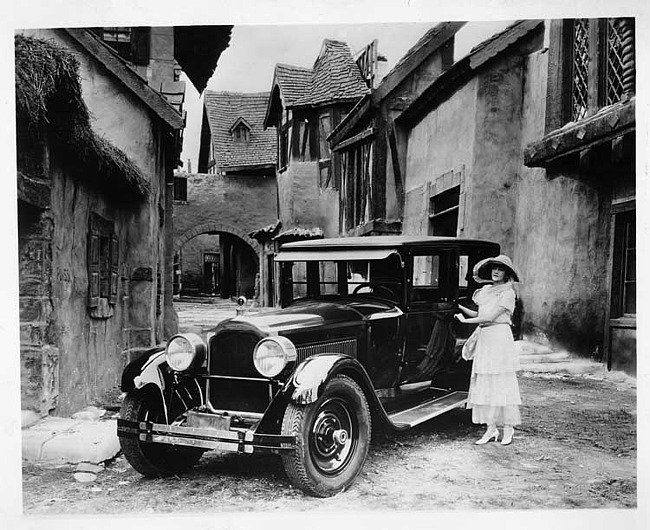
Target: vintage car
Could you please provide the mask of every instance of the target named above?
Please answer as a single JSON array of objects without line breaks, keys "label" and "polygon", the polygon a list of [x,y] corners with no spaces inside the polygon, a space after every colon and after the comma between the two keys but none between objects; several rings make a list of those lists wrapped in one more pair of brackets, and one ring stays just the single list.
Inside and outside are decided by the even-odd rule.
[{"label": "vintage car", "polygon": [[273,452],[279,454],[291,483],[308,494],[324,497],[334,495],[352,484],[360,472],[367,455],[373,429],[405,430],[450,410],[466,405],[471,365],[460,357],[461,345],[473,329],[454,320],[458,302],[471,306],[471,295],[477,286],[472,276],[473,266],[481,259],[499,254],[499,245],[488,241],[440,237],[379,236],[312,240],[284,244],[275,258],[282,308],[240,315],[224,320],[203,337],[196,334],[177,334],[162,347],[151,350],[125,368],[121,389],[126,393],[117,425],[122,451],[133,467],[145,476],[161,476],[190,468],[207,449],[242,453]]}]

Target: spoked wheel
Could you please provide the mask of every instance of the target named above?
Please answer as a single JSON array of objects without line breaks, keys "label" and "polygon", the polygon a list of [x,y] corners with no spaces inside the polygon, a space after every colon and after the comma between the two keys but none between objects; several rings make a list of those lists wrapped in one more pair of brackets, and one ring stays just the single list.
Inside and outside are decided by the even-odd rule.
[{"label": "spoked wheel", "polygon": [[[180,472],[191,468],[202,456],[204,450],[190,447],[176,446],[142,441],[137,438],[130,438],[119,437],[121,449],[127,460],[133,468],[146,477],[160,477]],[[123,419],[136,422],[147,421],[155,423],[166,423],[162,402],[162,397],[156,389],[144,388],[144,389],[131,392],[125,397],[120,414]]]},{"label": "spoked wheel", "polygon": [[338,375],[330,382],[320,398],[315,402],[306,406],[290,404],[284,415],[282,429],[283,434],[296,436],[296,447],[293,451],[282,454],[283,463],[288,476],[293,484],[309,494],[320,497],[328,497],[336,494],[352,484],[360,472],[367,456],[371,434],[371,418],[368,403],[360,387],[348,376]]}]

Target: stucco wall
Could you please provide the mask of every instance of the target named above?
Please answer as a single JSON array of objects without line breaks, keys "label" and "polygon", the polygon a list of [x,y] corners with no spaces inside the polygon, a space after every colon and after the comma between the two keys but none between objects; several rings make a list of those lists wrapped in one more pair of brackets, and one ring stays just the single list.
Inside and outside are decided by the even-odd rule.
[{"label": "stucco wall", "polygon": [[201,234],[188,241],[182,248],[181,266],[182,272],[182,283],[183,289],[203,289],[204,261],[204,252],[220,254],[220,240],[219,235]]},{"label": "stucco wall", "polygon": [[516,204],[516,186],[522,157],[521,136],[521,125],[523,78],[523,59],[516,55],[505,55],[478,74],[475,139],[471,169],[466,176],[465,230],[463,236],[493,240],[501,244],[501,252],[512,256],[514,251],[515,214]]},{"label": "stucco wall", "polygon": [[178,176],[187,176],[187,202],[174,204],[174,214],[175,250],[179,250],[178,245],[183,236],[197,227],[213,227],[218,224],[223,232],[232,234],[241,238],[257,251],[257,243],[246,236],[247,234],[277,221],[277,188],[275,178],[258,176],[227,176],[212,174],[182,174]]},{"label": "stucco wall", "polygon": [[428,235],[428,184],[449,171],[458,171],[464,165],[466,174],[471,173],[475,137],[476,119],[476,80],[471,80],[450,98],[431,112],[409,132],[407,154],[405,182],[405,203],[403,229],[404,235]]},{"label": "stucco wall", "polygon": [[[82,177],[71,178],[69,160],[59,160],[55,152],[51,153],[51,160],[52,276],[53,333],[50,340],[59,348],[59,399],[54,414],[65,416],[87,405],[117,384],[123,367],[122,351],[133,347],[150,346],[162,339],[163,303],[157,304],[157,275],[161,273],[164,251],[163,227],[159,218],[164,179],[162,132],[141,101],[135,98],[122,83],[110,74],[63,32],[50,30],[33,30],[26,33],[45,39],[54,39],[73,51],[79,60],[83,96],[90,110],[92,128],[99,134],[124,151],[150,181],[152,190],[147,198],[134,204],[117,201],[108,202],[104,195],[87,186]],[[91,318],[88,307],[88,291],[87,250],[90,214],[94,212],[112,222],[119,244],[119,261],[117,302],[110,313],[101,318]],[[148,278],[134,279],[133,274],[137,269],[149,271]],[[165,279],[161,274],[160,287],[164,289]]]},{"label": "stucco wall", "polygon": [[280,212],[283,230],[296,227],[305,228],[319,227],[323,230],[325,237],[336,237],[338,233],[339,210],[338,205],[338,191],[330,189],[320,190],[318,184],[318,166],[316,162],[300,162],[294,159],[283,173],[279,174],[278,181],[280,204]]},{"label": "stucco wall", "polygon": [[[525,334],[540,341],[549,340],[576,353],[597,354],[602,348],[605,311],[608,303],[606,274],[609,249],[609,191],[596,186],[594,182],[574,174],[563,174],[539,168],[527,168],[522,165],[517,197],[515,260],[522,272],[523,280],[521,291],[524,304],[523,327]],[[530,56],[527,66],[522,136],[522,146],[544,136],[544,125],[548,55],[542,51]]]}]

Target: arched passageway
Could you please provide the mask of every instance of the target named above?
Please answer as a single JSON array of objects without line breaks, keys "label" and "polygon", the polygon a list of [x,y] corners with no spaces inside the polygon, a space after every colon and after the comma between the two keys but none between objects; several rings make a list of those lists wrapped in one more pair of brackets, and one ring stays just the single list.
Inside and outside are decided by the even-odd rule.
[{"label": "arched passageway", "polygon": [[185,296],[219,296],[223,298],[242,295],[253,299],[256,295],[259,266],[259,244],[237,227],[216,222],[210,222],[195,226],[181,234],[174,240],[174,294]]}]

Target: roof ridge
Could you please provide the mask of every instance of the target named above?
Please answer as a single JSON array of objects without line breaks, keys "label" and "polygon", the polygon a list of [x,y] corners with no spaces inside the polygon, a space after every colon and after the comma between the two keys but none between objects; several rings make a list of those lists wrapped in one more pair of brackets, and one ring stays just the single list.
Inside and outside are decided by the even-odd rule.
[{"label": "roof ridge", "polygon": [[252,96],[269,95],[271,91],[247,92],[232,91],[224,90],[215,91],[213,90],[206,90],[204,93],[214,95],[225,95],[248,96]]}]

